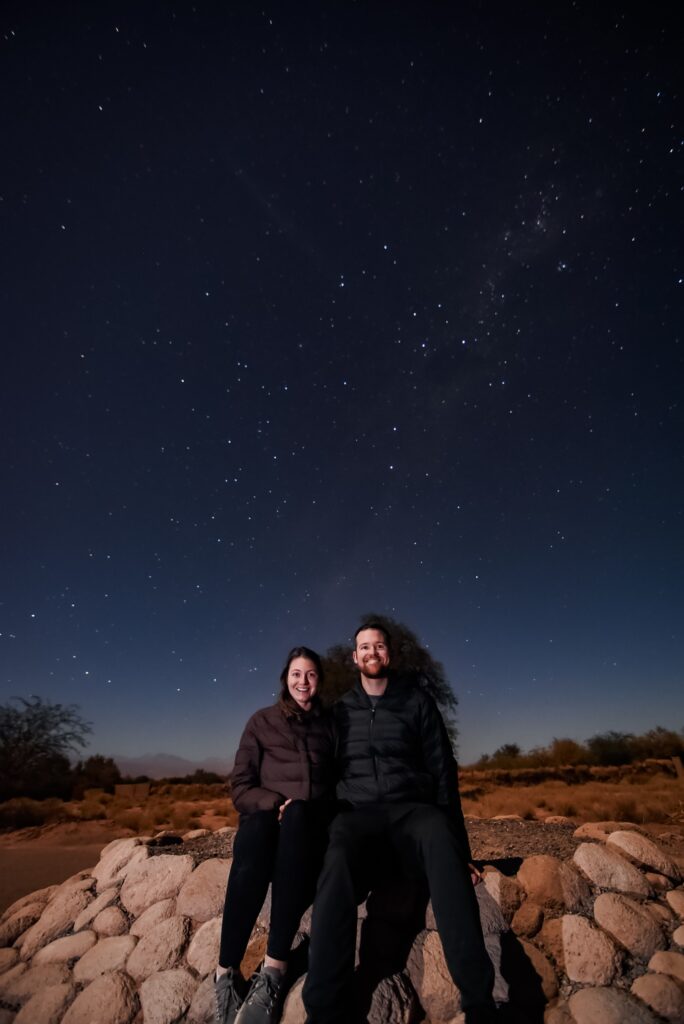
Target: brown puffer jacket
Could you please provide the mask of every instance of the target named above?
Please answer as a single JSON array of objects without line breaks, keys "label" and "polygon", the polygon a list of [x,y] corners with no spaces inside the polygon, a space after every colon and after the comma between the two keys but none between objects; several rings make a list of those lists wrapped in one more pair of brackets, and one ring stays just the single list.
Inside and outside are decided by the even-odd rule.
[{"label": "brown puffer jacket", "polygon": [[276,704],[259,710],[249,719],[240,741],[231,778],[231,792],[233,803],[240,814],[245,816],[255,812],[275,809],[287,799],[333,799],[335,786],[334,769],[335,737],[333,720],[329,712],[317,708],[298,717],[286,717],[280,706]]}]

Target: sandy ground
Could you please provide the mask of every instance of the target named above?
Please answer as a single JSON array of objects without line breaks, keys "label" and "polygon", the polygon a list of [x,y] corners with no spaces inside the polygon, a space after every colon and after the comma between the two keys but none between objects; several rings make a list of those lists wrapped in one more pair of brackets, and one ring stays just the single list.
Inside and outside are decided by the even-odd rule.
[{"label": "sandy ground", "polygon": [[0,914],[19,897],[49,885],[59,883],[81,870],[93,867],[98,861],[102,848],[113,839],[133,834],[128,829],[118,828],[109,822],[89,822],[76,825],[70,824],[48,826],[20,830],[0,836]]}]

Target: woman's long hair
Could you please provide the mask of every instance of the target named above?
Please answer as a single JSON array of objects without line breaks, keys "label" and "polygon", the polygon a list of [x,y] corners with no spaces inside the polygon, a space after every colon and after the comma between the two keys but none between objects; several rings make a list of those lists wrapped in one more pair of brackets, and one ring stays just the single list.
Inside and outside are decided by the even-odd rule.
[{"label": "woman's long hair", "polygon": [[[305,658],[313,663],[318,674],[318,686],[322,683],[324,673],[321,658],[316,652],[306,646],[297,646],[290,651],[283,669],[280,675],[281,691],[277,703],[286,717],[300,717],[304,712],[290,694],[287,683],[288,672],[292,661],[297,658]],[[312,710],[317,709],[321,705],[318,693],[312,699]]]}]

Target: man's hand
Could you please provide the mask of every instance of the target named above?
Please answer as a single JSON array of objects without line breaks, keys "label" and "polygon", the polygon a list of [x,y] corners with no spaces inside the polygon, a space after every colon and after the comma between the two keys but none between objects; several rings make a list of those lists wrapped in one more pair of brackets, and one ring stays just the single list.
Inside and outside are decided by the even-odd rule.
[{"label": "man's hand", "polygon": [[483,877],[481,872],[476,868],[474,864],[470,863],[469,862],[468,866],[470,873],[471,881],[475,887],[483,881]]},{"label": "man's hand", "polygon": [[292,802],[292,798],[288,798],[283,804],[279,806],[278,811],[278,822],[282,822],[282,820],[286,807]]}]

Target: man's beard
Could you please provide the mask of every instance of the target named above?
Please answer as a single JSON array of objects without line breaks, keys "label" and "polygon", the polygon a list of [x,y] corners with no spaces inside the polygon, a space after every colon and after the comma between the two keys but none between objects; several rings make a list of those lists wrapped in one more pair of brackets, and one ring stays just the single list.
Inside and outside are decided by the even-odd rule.
[{"label": "man's beard", "polygon": [[389,669],[389,665],[378,662],[376,665],[369,666],[363,663],[359,666],[361,673],[367,678],[371,679],[384,678],[387,676]]}]

